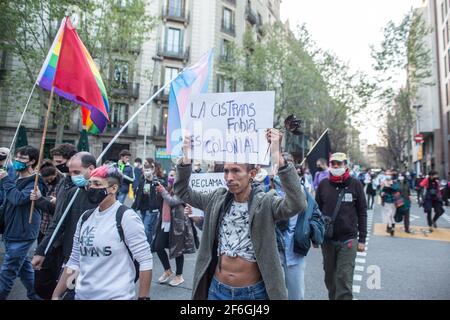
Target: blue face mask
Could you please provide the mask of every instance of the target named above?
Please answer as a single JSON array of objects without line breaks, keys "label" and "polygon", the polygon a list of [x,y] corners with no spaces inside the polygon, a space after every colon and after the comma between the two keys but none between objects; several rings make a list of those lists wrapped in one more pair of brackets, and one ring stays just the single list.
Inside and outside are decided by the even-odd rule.
[{"label": "blue face mask", "polygon": [[26,169],[28,167],[26,163],[20,161],[14,160],[13,163],[13,167],[15,171],[22,171]]},{"label": "blue face mask", "polygon": [[74,184],[79,187],[83,187],[87,185],[88,180],[85,179],[83,175],[79,175],[75,176],[72,176],[71,179]]}]

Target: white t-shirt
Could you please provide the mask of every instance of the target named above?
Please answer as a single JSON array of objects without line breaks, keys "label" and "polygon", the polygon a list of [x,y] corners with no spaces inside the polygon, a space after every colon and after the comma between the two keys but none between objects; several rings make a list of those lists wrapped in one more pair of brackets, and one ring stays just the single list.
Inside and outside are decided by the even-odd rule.
[{"label": "white t-shirt", "polygon": [[[71,269],[80,272],[77,278],[75,290],[75,298],[81,300],[111,300],[115,299],[130,300],[135,298],[135,286],[134,281],[136,273],[134,264],[125,245],[121,242],[116,223],[116,212],[122,203],[118,201],[106,210],[100,213],[98,207],[83,224],[80,231],[81,217],[78,223],[74,238],[71,256],[66,266]],[[122,227],[126,243],[134,257],[140,263],[140,271],[152,270],[152,256],[142,221],[136,212],[130,209],[125,212],[122,219]]]}]

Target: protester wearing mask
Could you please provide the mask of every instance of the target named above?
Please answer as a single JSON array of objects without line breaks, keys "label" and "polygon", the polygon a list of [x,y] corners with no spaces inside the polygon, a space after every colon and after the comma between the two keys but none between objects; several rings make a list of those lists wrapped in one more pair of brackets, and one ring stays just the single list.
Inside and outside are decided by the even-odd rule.
[{"label": "protester wearing mask", "polygon": [[[30,146],[25,146],[17,149],[13,163],[13,166],[18,175],[18,180],[11,179],[6,171],[0,172],[0,179],[5,193],[5,197],[3,205],[3,225],[0,231],[2,232],[5,248],[5,252],[0,271],[0,300],[5,300],[8,296],[14,284],[15,279],[20,275],[21,280],[27,291],[27,297],[34,300],[39,298],[35,291],[34,286],[35,277],[30,261],[28,257],[28,253],[38,236],[41,217],[39,209],[35,207],[34,212],[33,210],[30,224],[29,221],[31,206],[30,194],[34,188],[35,180],[35,168],[37,164],[39,156],[39,150]],[[43,180],[39,176],[38,184],[41,194],[46,192]]]},{"label": "protester wearing mask", "polygon": [[[178,197],[173,194],[173,186],[176,173],[170,170],[168,180],[168,187],[167,191],[161,184],[156,187],[157,192],[161,195],[164,200],[162,214],[158,220],[155,237],[152,247],[152,252],[156,252],[165,270],[162,276],[158,279],[159,283],[165,283],[170,280],[169,285],[174,286],[178,286],[184,282],[183,274],[184,254],[190,254],[195,252],[195,248],[193,227],[189,218],[184,213],[184,208],[185,204]],[[168,259],[175,259],[176,267],[176,276],[171,280],[173,273]],[[167,256],[165,248],[169,249],[169,256]]]},{"label": "protester wearing mask", "polygon": [[154,163],[149,164],[144,167],[143,174],[136,189],[135,198],[132,208],[141,214],[149,244],[151,244],[153,239],[156,220],[162,209],[163,199],[156,191],[156,187],[160,184],[166,185],[165,184],[164,180],[159,178],[156,174],[156,164]]},{"label": "protester wearing mask", "polygon": [[[75,290],[75,300],[130,300],[135,298],[135,284],[136,272],[139,273],[139,299],[148,300],[152,274],[153,263],[149,245],[146,238],[142,221],[137,213],[123,205],[116,199],[122,181],[122,174],[114,167],[102,166],[91,173],[87,195],[91,202],[96,203],[96,207],[83,213],[77,224],[71,254],[53,295],[52,299],[60,299],[67,289],[70,277],[78,272]],[[134,259],[139,265],[139,270],[135,269]],[[95,252],[98,254],[85,254],[90,252]]]},{"label": "protester wearing mask", "polygon": [[409,181],[405,178],[405,175],[401,174],[398,177],[399,187],[399,191],[402,197],[404,202],[403,206],[402,206],[398,208],[397,209],[396,215],[400,214],[404,222],[404,228],[406,233],[411,233],[409,228],[410,224],[410,202],[411,204],[410,198],[411,194]]},{"label": "protester wearing mask", "polygon": [[53,163],[58,170],[65,175],[69,174],[68,162],[72,156],[73,156],[78,152],[75,146],[71,144],[65,143],[64,143],[55,148],[50,151],[50,155],[52,159]]},{"label": "protester wearing mask", "polygon": [[349,170],[347,166],[347,156],[343,153],[334,153],[330,159],[330,176],[320,183],[316,193],[316,201],[323,215],[330,217],[333,221],[333,233],[331,238],[327,238],[322,246],[322,252],[324,261],[325,281],[330,300],[350,300],[354,297],[352,288],[356,254],[365,250],[365,246],[367,231],[367,204],[362,185],[358,180],[350,176]]},{"label": "protester wearing mask", "polygon": [[323,158],[318,159],[316,164],[317,168],[317,172],[315,174],[313,182],[314,190],[318,190],[317,189],[321,181],[329,177],[329,172],[327,164],[327,161]]},{"label": "protester wearing mask", "polygon": [[[60,273],[62,264],[68,261],[72,248],[73,238],[80,215],[85,211],[96,207],[98,204],[90,200],[86,189],[91,172],[96,168],[96,159],[89,152],[79,152],[72,157],[69,162],[69,174],[74,186],[67,192],[57,194],[54,216],[41,243],[37,247],[32,261],[33,267],[37,270],[36,285],[36,289],[40,296],[45,299],[50,299]],[[47,253],[45,251],[56,228],[73,196],[78,189],[79,191],[74,201],[56,234],[54,239],[51,244]]]},{"label": "protester wearing mask", "polygon": [[123,204],[127,197],[130,190],[130,187],[135,179],[134,168],[129,164],[131,153],[127,150],[122,150],[119,155],[120,158],[117,165],[118,170],[122,173],[123,179],[118,196],[118,200]]},{"label": "protester wearing mask", "polygon": [[370,175],[366,178],[366,182],[367,186],[366,189],[367,199],[369,210],[373,210],[374,201],[376,194],[376,188],[374,180],[375,180],[375,176],[374,175]]},{"label": "protester wearing mask", "polygon": [[56,196],[56,192],[58,185],[62,182],[64,177],[56,168],[51,162],[44,162],[40,169],[40,174],[45,183],[47,187],[47,192],[43,197],[39,190],[32,192],[30,196],[31,201],[36,201],[35,206],[42,211],[42,216],[39,235],[38,238],[38,243],[40,243],[45,235],[47,229],[55,210]]},{"label": "protester wearing mask", "polygon": [[386,232],[391,234],[393,237],[395,233],[395,222],[394,217],[396,212],[396,208],[395,201],[396,201],[395,194],[399,192],[399,185],[395,179],[397,174],[393,171],[386,171],[386,174],[381,191],[382,205],[384,207],[383,212],[383,220],[386,225]]},{"label": "protester wearing mask", "polygon": [[[2,147],[1,149],[0,147],[0,172],[5,171],[7,172],[9,177],[14,180],[16,176],[16,173],[13,168],[12,164],[8,161],[10,163],[6,163],[7,160],[10,152],[11,151],[7,148]],[[0,180],[0,207],[3,203],[4,199],[4,192],[2,183]]]},{"label": "protester wearing mask", "polygon": [[[437,228],[437,223],[436,223],[439,218],[445,211],[443,207],[442,193],[440,189],[440,183],[438,177],[437,171],[430,171],[428,176],[420,182],[420,186],[425,189],[425,193],[423,205],[424,211],[427,215],[427,220],[430,232],[433,231],[432,227]],[[432,217],[432,211],[434,208],[434,217]]]}]

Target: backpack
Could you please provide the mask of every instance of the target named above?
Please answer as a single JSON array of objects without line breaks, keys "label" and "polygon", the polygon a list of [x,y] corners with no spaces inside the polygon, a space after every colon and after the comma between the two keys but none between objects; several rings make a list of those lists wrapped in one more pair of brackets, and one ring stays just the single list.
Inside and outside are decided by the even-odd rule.
[{"label": "backpack", "polygon": [[303,187],[307,200],[307,208],[303,213],[298,215],[297,221],[294,233],[294,252],[306,256],[312,242],[317,245],[321,245],[324,241],[325,227],[324,219],[316,201],[312,195],[306,190],[305,185]]},{"label": "backpack", "polygon": [[[121,205],[118,209],[116,213],[116,225],[118,233],[119,233],[120,239],[124,244],[128,252],[128,253],[134,264],[136,273],[134,282],[137,282],[139,278],[139,262],[136,261],[133,257],[132,253],[129,248],[125,241],[125,238],[123,230],[121,223],[125,211],[129,210],[130,208],[124,205]],[[81,217],[81,220],[80,231],[83,224],[91,215],[95,210],[96,209],[91,209],[84,212]]]}]

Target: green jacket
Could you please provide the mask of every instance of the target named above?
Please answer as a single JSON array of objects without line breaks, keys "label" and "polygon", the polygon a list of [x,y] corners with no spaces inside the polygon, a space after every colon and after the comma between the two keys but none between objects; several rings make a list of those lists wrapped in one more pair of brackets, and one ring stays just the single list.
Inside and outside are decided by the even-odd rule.
[{"label": "green jacket", "polygon": [[[264,193],[258,188],[253,188],[249,203],[249,208],[251,235],[255,255],[268,295],[271,300],[287,299],[287,291],[278,253],[275,230],[275,223],[279,220],[285,220],[306,209],[306,198],[298,182],[298,176],[293,165],[289,165],[281,168],[278,173],[283,187],[286,193],[285,198],[278,197],[273,193]],[[194,273],[192,299],[206,301],[210,284],[218,261],[217,252],[217,244],[220,222],[233,201],[233,195],[225,188],[218,189],[208,194],[203,194],[192,190],[189,186],[189,179],[191,172],[191,165],[178,165],[177,170],[177,176],[174,186],[174,192],[181,200],[205,212],[205,218],[203,226],[203,230]]]}]

